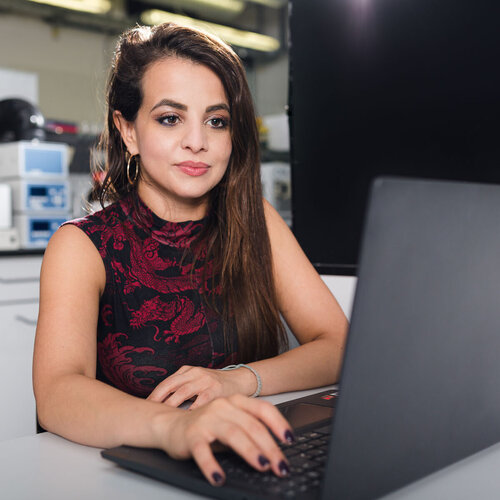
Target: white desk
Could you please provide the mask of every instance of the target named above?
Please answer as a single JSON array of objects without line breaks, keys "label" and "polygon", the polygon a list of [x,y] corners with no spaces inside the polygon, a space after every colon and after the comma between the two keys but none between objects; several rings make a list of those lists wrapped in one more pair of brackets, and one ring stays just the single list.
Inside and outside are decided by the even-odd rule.
[{"label": "white desk", "polygon": [[[107,500],[116,498],[122,500],[179,500],[198,499],[203,498],[163,483],[123,469],[100,457],[100,449],[78,445],[50,433],[36,435],[0,442],[0,497],[7,500],[78,500]],[[406,499],[411,500],[447,499],[500,498],[500,443],[386,497],[386,500]],[[318,391],[316,390],[284,394],[266,398],[276,403]]]},{"label": "white desk", "polygon": [[[47,432],[0,442],[0,498],[7,500],[108,500],[112,499],[127,500],[174,500],[202,499],[199,495],[192,494],[160,482],[123,469],[100,456],[100,449],[79,445]],[[320,391],[320,389],[282,394],[264,398],[275,404]]]}]

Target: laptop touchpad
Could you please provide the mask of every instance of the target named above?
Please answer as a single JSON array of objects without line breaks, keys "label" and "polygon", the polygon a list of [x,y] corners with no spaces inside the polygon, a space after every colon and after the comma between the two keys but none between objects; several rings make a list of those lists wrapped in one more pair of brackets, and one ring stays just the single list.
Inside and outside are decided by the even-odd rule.
[{"label": "laptop touchpad", "polygon": [[301,403],[292,405],[279,409],[291,425],[295,429],[319,422],[324,420],[331,419],[334,411],[333,408],[305,403]]}]

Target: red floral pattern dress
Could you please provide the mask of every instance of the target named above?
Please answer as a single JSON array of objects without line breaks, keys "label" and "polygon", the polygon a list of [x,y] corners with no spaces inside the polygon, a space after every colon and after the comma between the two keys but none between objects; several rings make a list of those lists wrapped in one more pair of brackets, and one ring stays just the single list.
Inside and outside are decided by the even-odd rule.
[{"label": "red floral pattern dress", "polygon": [[[206,262],[203,255],[195,262],[189,250],[191,244],[203,228],[205,220],[174,223],[160,219],[135,195],[131,194],[100,211],[82,218],[66,222],[80,228],[91,240],[99,251],[106,270],[106,287],[100,300],[97,333],[97,378],[134,396],[147,397],[157,384],[185,364],[213,368],[219,368],[233,363],[236,357],[235,351],[225,352],[221,317],[206,303],[203,292],[220,306],[220,287],[211,279],[203,280],[203,267],[208,265],[209,277],[211,262]],[[232,331],[231,344],[236,347],[236,334]]]}]

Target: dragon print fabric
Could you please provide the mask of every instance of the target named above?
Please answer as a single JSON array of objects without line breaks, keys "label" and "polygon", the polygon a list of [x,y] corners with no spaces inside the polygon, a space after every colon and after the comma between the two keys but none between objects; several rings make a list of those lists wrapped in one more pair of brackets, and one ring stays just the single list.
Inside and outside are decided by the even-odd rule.
[{"label": "dragon print fabric", "polygon": [[[94,214],[67,222],[80,228],[91,240],[99,252],[106,270],[106,285],[100,301],[97,334],[97,378],[130,394],[146,398],[158,383],[184,365],[218,368],[234,363],[236,352],[225,352],[222,319],[207,303],[206,296],[220,307],[220,288],[211,277],[211,262],[206,259],[202,252],[196,262],[189,250],[191,245],[204,226],[205,220],[174,223],[159,218],[134,193]],[[232,331],[230,344],[236,346],[236,334]]]}]

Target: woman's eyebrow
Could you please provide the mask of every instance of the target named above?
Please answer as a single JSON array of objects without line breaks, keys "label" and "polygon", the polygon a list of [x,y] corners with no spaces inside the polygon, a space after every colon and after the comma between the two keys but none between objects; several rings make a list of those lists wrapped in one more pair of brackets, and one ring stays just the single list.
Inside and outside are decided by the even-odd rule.
[{"label": "woman's eyebrow", "polygon": [[230,112],[229,107],[228,105],[224,103],[214,105],[206,107],[206,112],[211,112],[221,110],[225,110],[229,113]]},{"label": "woman's eyebrow", "polygon": [[168,106],[181,110],[185,111],[188,109],[186,105],[177,102],[169,99],[163,99],[154,105],[150,112],[151,112],[157,108],[163,106]]},{"label": "woman's eyebrow", "polygon": [[[156,103],[153,107],[150,112],[154,111],[157,108],[163,106],[169,106],[183,111],[187,111],[188,106],[169,99],[163,99]],[[220,103],[214,105],[208,106],[205,111],[207,113],[220,110],[224,110],[230,112],[228,105],[224,103]]]}]

